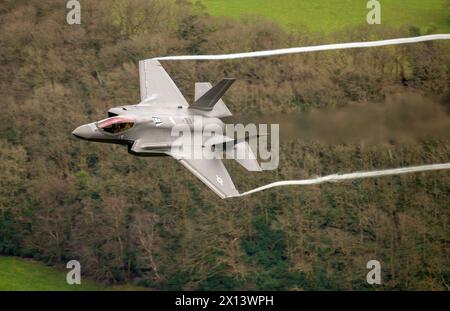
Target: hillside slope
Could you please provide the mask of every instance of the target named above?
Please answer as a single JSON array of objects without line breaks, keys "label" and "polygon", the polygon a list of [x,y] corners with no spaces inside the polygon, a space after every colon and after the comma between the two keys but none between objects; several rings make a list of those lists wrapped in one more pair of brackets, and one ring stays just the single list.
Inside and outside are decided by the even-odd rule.
[{"label": "hillside slope", "polygon": [[[328,33],[366,24],[366,16],[369,11],[366,7],[367,1],[355,0],[343,0],[339,1],[321,0],[308,1],[290,0],[281,0],[277,1],[269,0],[202,0],[211,14],[218,16],[230,16],[238,18],[249,14],[264,16],[278,22],[290,30],[300,29],[304,26],[311,31],[324,32]],[[382,15],[382,25],[397,27],[407,25],[419,27],[424,31],[428,29],[434,32],[450,32],[450,18],[449,7],[445,8],[446,0],[391,0],[389,1],[381,1]]]},{"label": "hillside slope", "polygon": [[68,285],[66,281],[66,273],[70,270],[65,270],[61,267],[47,266],[41,262],[29,259],[25,259],[16,257],[0,256],[0,292],[5,290],[12,291],[76,291],[80,290],[87,291],[112,290],[141,290],[145,288],[130,285],[114,286],[107,286],[82,277],[80,285]]}]

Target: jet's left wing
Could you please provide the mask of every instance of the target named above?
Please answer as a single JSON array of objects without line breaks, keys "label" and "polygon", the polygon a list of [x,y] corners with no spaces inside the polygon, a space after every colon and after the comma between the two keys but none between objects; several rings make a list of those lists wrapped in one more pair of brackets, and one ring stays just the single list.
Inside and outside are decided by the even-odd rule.
[{"label": "jet's left wing", "polygon": [[181,159],[180,162],[197,177],[203,182],[212,190],[222,198],[226,198],[233,197],[239,195],[230,176],[223,163],[221,159]]},{"label": "jet's left wing", "polygon": [[178,88],[159,62],[152,59],[139,61],[140,94],[141,96],[141,102],[158,103],[168,106],[183,106],[187,107],[189,106],[186,100]]},{"label": "jet's left wing", "polygon": [[179,159],[180,163],[182,164],[198,178],[223,199],[231,197],[238,196],[239,192],[237,191],[231,178],[221,159]]}]

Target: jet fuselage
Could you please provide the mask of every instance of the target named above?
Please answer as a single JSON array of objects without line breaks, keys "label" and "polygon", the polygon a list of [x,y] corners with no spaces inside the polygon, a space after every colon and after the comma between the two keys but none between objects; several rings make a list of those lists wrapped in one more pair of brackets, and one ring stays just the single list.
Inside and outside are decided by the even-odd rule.
[{"label": "jet fuselage", "polygon": [[[142,105],[129,105],[112,108],[108,111],[109,118],[79,126],[71,133],[76,137],[90,141],[128,145],[130,154],[145,156],[165,156],[165,152],[169,150],[176,139],[179,138],[172,130],[176,126],[183,128],[189,128],[192,132],[197,131],[202,131],[207,126],[213,124],[224,130],[224,124],[220,119],[212,117],[205,117],[195,114],[190,110],[184,107],[174,108],[154,107]],[[147,148],[140,150],[131,147],[138,140],[145,141]],[[201,117],[201,123],[197,122]],[[200,128],[197,124],[201,124]]]}]

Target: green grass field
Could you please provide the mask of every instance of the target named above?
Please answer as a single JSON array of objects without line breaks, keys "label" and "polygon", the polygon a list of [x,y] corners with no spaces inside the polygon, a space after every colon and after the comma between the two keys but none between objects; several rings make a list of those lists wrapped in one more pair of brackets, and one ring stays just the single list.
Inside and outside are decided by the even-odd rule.
[{"label": "green grass field", "polygon": [[[295,29],[299,27],[306,26],[309,30],[328,33],[352,26],[367,24],[366,17],[369,10],[366,8],[367,0],[361,0],[244,0],[202,0],[210,14],[218,16],[226,16],[239,17],[244,14],[260,15],[275,20],[288,29]],[[399,27],[403,25],[413,25],[419,27],[424,31],[435,27],[434,32],[450,32],[450,9],[445,7],[446,0],[381,0],[381,24]]]},{"label": "green grass field", "polygon": [[66,273],[69,271],[62,268],[52,267],[47,266],[43,263],[28,259],[24,259],[16,257],[0,256],[0,291],[16,291],[20,290],[25,291],[50,291],[48,290],[61,291],[81,290],[90,291],[117,290],[141,290],[145,288],[128,285],[112,286],[107,286],[82,278],[80,285],[68,285],[66,282]]}]

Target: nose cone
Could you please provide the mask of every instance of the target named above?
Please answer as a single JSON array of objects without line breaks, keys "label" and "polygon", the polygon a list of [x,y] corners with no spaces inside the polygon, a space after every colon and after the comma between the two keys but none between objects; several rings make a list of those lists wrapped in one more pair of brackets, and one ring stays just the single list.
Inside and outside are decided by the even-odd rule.
[{"label": "nose cone", "polygon": [[83,139],[90,139],[92,136],[93,132],[90,126],[86,124],[78,127],[71,133],[78,138]]}]

